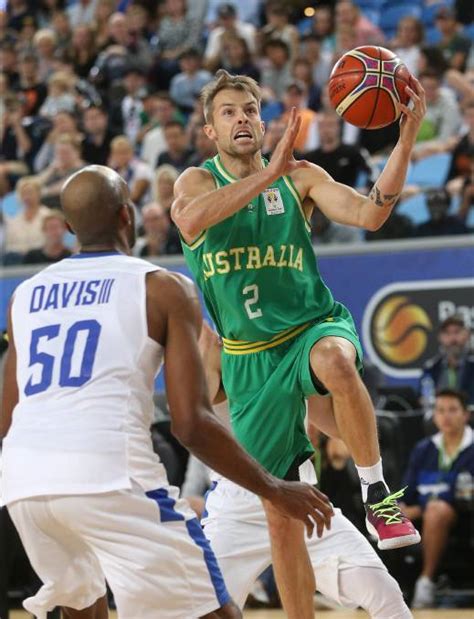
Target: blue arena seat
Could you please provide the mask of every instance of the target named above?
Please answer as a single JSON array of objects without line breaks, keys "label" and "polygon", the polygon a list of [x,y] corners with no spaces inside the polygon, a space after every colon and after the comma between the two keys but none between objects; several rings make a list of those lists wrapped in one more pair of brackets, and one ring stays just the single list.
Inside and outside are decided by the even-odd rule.
[{"label": "blue arena seat", "polygon": [[454,0],[439,0],[434,2],[430,2],[429,4],[425,3],[424,4],[421,17],[423,23],[425,27],[430,26],[434,24],[436,14],[441,7],[454,7]]},{"label": "blue arena seat", "polygon": [[3,215],[9,217],[13,217],[18,214],[20,209],[20,205],[17,199],[16,192],[10,192],[4,196],[1,202],[1,209]]},{"label": "blue arena seat", "polygon": [[422,10],[421,7],[414,3],[400,2],[401,3],[392,4],[384,6],[380,16],[379,26],[383,30],[387,37],[390,37],[394,35],[397,29],[398,24],[401,19],[408,16],[421,17]]},{"label": "blue arena seat", "polygon": [[418,194],[401,202],[397,209],[397,213],[408,217],[416,225],[424,222],[428,220],[429,214],[427,209],[425,195],[423,194]]},{"label": "blue arena seat", "polygon": [[409,170],[407,178],[407,184],[412,185],[430,186],[432,187],[444,185],[444,183],[448,170],[451,158],[450,154],[446,153],[441,153],[426,158],[412,164]]}]

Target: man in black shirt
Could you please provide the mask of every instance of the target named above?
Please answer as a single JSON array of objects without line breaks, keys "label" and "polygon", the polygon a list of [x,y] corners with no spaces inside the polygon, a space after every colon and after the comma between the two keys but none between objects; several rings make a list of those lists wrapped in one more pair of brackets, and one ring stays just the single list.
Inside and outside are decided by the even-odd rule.
[{"label": "man in black shirt", "polygon": [[325,170],[337,181],[352,187],[356,187],[360,173],[364,173],[367,177],[364,181],[365,185],[373,185],[372,170],[368,158],[368,153],[352,145],[341,143],[341,121],[337,114],[326,110],[318,115],[318,122],[320,147],[306,154],[307,160],[320,166]]},{"label": "man in black shirt", "polygon": [[465,224],[458,217],[448,214],[451,200],[450,195],[443,187],[442,189],[432,189],[427,191],[426,196],[426,202],[430,216],[429,220],[417,226],[414,232],[414,236],[418,237],[466,234],[470,231]]},{"label": "man in black shirt", "polygon": [[33,264],[54,263],[70,256],[72,252],[64,245],[64,237],[66,230],[65,218],[60,211],[52,211],[50,215],[45,218],[42,226],[45,239],[44,245],[40,248],[32,250],[26,253],[23,260],[24,264]]},{"label": "man in black shirt", "polygon": [[86,108],[83,114],[83,124],[85,135],[82,145],[82,158],[90,164],[103,165],[107,165],[110,153],[110,145],[112,140],[115,136],[112,131],[108,128],[108,117],[104,108],[97,106],[91,106]]}]

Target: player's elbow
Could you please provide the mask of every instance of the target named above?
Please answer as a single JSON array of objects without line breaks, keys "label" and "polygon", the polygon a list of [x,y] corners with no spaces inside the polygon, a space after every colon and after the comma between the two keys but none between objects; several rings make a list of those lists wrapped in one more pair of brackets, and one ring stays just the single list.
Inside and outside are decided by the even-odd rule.
[{"label": "player's elbow", "polygon": [[381,228],[384,223],[385,220],[381,221],[370,219],[365,223],[366,224],[362,227],[368,231],[373,232],[377,231]]},{"label": "player's elbow", "polygon": [[183,236],[183,237],[192,239],[197,237],[200,233],[201,229],[198,219],[189,207],[189,203],[183,199],[177,198],[174,202],[171,209],[171,218]]},{"label": "player's elbow", "polygon": [[194,418],[190,418],[184,422],[171,422],[171,431],[175,438],[187,449],[191,451],[197,442],[199,434],[199,424],[198,420]]}]

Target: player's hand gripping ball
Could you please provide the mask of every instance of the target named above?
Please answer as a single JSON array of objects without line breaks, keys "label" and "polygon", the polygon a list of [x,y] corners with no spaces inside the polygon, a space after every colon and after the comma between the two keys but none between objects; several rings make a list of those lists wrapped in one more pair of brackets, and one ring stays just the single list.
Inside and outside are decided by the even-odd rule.
[{"label": "player's hand gripping ball", "polygon": [[391,51],[382,47],[370,46],[363,46],[354,49],[344,54],[335,65],[329,78],[329,95],[331,103],[341,117],[348,122],[358,127],[366,129],[378,129],[389,125],[398,119],[401,114],[398,104],[408,105],[410,99],[405,90],[407,85],[414,89],[410,72],[401,60]]}]

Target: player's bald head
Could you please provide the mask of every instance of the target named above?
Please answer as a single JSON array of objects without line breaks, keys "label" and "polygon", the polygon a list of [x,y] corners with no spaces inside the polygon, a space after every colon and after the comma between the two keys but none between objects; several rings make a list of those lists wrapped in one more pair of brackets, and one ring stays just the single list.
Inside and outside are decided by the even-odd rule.
[{"label": "player's bald head", "polygon": [[105,166],[93,165],[84,168],[77,172],[68,179],[61,192],[61,205],[68,222],[78,238],[81,245],[98,244],[113,241],[117,234],[119,223],[119,213],[120,207],[129,203],[129,192],[126,182],[113,170]]}]

